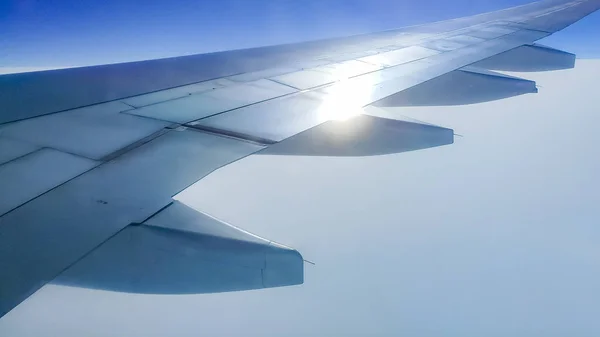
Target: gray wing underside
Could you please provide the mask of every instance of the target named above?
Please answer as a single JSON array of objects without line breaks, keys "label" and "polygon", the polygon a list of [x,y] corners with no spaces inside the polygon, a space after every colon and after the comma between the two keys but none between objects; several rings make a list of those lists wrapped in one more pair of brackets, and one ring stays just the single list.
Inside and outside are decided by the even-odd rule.
[{"label": "gray wing underside", "polygon": [[299,284],[303,282],[303,258],[297,251],[262,237],[270,233],[250,233],[188,207],[172,198],[216,169],[252,154],[332,156],[363,156],[398,153],[453,143],[453,130],[392,114],[387,107],[469,104],[537,92],[535,82],[500,74],[493,70],[538,71],[572,68],[576,58],[572,54],[534,43],[600,8],[600,0],[582,1],[543,1],[492,13],[419,26],[344,38],[129,63],[0,76],[0,267],[0,317],[48,282],[107,290],[157,294],[222,292]]}]

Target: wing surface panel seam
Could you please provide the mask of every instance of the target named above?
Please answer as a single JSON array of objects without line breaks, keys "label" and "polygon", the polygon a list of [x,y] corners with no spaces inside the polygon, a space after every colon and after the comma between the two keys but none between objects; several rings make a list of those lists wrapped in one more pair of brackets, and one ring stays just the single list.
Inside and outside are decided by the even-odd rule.
[{"label": "wing surface panel seam", "polygon": [[[97,168],[103,164],[103,163],[98,162],[99,164],[92,167],[85,171],[78,174],[59,184],[39,194],[34,197],[29,199],[17,206],[12,208],[4,213],[0,214],[0,220],[5,216],[14,211],[34,200],[66,184],[79,177],[84,175],[89,172]],[[62,151],[51,148],[41,148],[38,150],[49,149],[61,152]],[[72,155],[67,152],[62,152],[70,155]],[[79,156],[79,157],[84,158],[89,160],[88,158]],[[28,154],[30,154],[38,151],[35,151]]]}]

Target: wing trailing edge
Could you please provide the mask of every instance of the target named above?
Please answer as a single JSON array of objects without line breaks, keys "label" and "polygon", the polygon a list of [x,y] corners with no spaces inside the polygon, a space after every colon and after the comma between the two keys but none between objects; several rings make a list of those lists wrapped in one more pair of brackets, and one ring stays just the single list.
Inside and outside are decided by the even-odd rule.
[{"label": "wing trailing edge", "polygon": [[563,51],[539,44],[532,44],[519,47],[477,62],[473,66],[492,70],[522,72],[527,72],[548,71],[570,69],[575,67],[576,55]]},{"label": "wing trailing edge", "polygon": [[435,106],[464,105],[485,102],[507,98],[530,93],[537,93],[536,82],[472,67],[466,67],[449,73],[397,93],[373,104],[379,107]]},{"label": "wing trailing edge", "polygon": [[231,226],[176,201],[144,223],[129,225],[92,251],[53,281],[56,284],[121,292],[153,294],[193,294],[238,291],[303,284],[303,258],[296,250],[256,236]]},{"label": "wing trailing edge", "polygon": [[418,150],[452,144],[454,140],[454,131],[450,129],[413,120],[409,120],[391,113],[379,112],[380,117],[369,113],[373,109],[368,109],[365,114],[345,120],[331,120],[270,146],[258,154],[282,155],[325,156],[348,157],[369,156],[399,153]]}]

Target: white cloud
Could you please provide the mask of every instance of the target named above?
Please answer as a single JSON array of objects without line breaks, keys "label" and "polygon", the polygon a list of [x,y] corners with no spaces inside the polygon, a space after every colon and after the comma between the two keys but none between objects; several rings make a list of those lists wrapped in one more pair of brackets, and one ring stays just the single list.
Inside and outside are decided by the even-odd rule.
[{"label": "white cloud", "polygon": [[0,67],[0,75],[4,74],[21,73],[38,71],[47,70],[61,69],[66,68],[70,68],[68,67],[54,67],[48,66],[50,67]]}]

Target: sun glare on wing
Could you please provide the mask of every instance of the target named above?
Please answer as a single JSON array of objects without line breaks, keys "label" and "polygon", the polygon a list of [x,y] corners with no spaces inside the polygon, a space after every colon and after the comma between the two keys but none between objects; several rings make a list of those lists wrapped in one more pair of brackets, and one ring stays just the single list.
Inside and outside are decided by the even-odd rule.
[{"label": "sun glare on wing", "polygon": [[370,102],[374,83],[372,78],[359,76],[351,79],[344,79],[330,87],[324,89],[327,95],[322,106],[320,108],[320,114],[323,121],[334,120],[346,120],[363,113],[363,107]]}]

